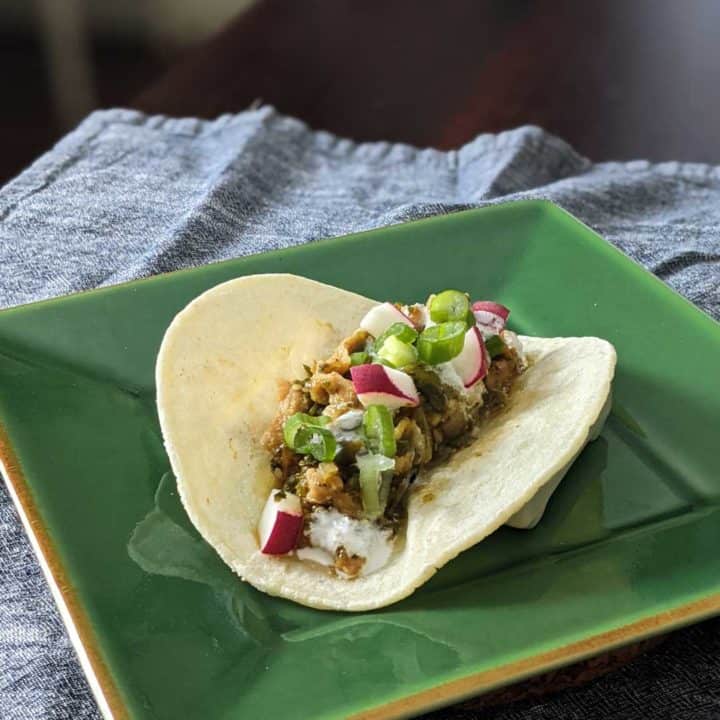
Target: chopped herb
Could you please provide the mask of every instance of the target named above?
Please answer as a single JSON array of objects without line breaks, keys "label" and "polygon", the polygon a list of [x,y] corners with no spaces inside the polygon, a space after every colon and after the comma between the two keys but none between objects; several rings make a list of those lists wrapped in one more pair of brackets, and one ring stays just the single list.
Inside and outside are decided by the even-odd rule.
[{"label": "chopped herb", "polygon": [[330,422],[330,418],[323,416],[314,416],[303,413],[295,413],[284,423],[283,432],[285,444],[291,449],[299,453],[312,455],[317,461],[329,461],[334,458],[337,448],[337,443],[332,433],[324,427]]},{"label": "chopped herb", "polygon": [[351,366],[355,366],[359,365],[366,364],[370,361],[370,357],[368,352],[362,351],[350,353],[350,358]]},{"label": "chopped herb", "polygon": [[396,337],[400,341],[407,344],[412,344],[418,339],[418,332],[405,323],[400,322],[394,323],[377,339],[375,346],[380,350],[387,340],[392,337]]},{"label": "chopped herb", "polygon": [[447,399],[443,391],[440,379],[436,373],[423,367],[417,367],[412,374],[419,391],[424,397],[433,409],[440,413],[444,412],[447,406]]},{"label": "chopped herb", "polygon": [[497,335],[493,335],[485,340],[485,346],[491,358],[493,358],[504,353],[506,349],[506,346],[502,339]]}]

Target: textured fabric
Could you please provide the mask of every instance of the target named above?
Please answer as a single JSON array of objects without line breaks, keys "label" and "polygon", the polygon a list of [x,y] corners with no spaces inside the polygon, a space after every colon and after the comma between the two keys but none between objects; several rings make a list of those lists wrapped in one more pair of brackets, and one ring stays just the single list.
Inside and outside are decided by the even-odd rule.
[{"label": "textured fabric", "polygon": [[[0,192],[0,307],[158,273],[508,199],[546,197],[566,208],[717,319],[720,312],[720,168],[696,164],[634,162],[593,164],[560,140],[532,127],[479,137],[458,151],[441,152],[385,143],[357,144],[323,133],[312,133],[301,123],[264,108],[210,122],[147,116],[126,110],[99,111]],[[7,720],[95,718],[99,715],[4,487],[0,496],[0,715]],[[712,621],[680,633],[627,668],[581,689],[482,713],[497,720],[514,718],[643,717],[707,718],[720,716],[718,622]],[[460,711],[447,710],[436,717],[460,716]]]}]

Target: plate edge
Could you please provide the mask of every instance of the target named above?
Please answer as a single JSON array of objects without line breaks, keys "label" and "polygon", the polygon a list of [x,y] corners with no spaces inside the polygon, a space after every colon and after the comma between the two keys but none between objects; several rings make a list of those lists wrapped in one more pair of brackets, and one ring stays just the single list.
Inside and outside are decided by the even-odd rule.
[{"label": "plate edge", "polygon": [[683,303],[687,309],[691,309],[699,313],[704,319],[709,321],[720,329],[720,321],[712,316],[640,262],[631,256],[618,246],[608,240],[598,231],[561,205],[551,200],[545,199],[539,199],[535,202],[544,206],[544,210],[550,215],[561,215],[567,218],[593,236],[593,239],[609,247],[613,254],[620,257],[641,271],[649,280],[653,280],[660,285]]},{"label": "plate edge", "polygon": [[127,720],[129,716],[128,710],[101,655],[95,634],[81,604],[77,598],[48,532],[36,507],[4,427],[0,423],[0,473],[6,479],[5,483],[51,592],[93,695],[105,720]]},{"label": "plate edge", "polygon": [[348,720],[392,720],[414,716],[421,712],[428,712],[528,678],[532,676],[580,661],[612,649],[690,624],[720,613],[720,593],[716,593],[602,633],[597,634],[572,643],[500,666],[468,675],[348,716]]}]

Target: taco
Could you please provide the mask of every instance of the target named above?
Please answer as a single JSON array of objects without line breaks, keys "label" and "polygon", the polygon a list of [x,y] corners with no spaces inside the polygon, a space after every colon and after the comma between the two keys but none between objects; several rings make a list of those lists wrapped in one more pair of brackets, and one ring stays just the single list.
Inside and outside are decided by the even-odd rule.
[{"label": "taco", "polygon": [[587,442],[597,436],[607,414],[616,357],[612,344],[595,337],[551,338],[519,337],[505,326],[510,310],[492,301],[473,302],[462,292],[448,289],[414,305],[383,303],[294,275],[254,275],[226,282],[200,295],[175,317],[162,340],[156,367],[157,403],[164,440],[186,511],[202,535],[239,576],[262,591],[317,608],[356,611],[382,607],[408,596],[447,562],[506,523],[531,527],[542,513],[549,496]]}]

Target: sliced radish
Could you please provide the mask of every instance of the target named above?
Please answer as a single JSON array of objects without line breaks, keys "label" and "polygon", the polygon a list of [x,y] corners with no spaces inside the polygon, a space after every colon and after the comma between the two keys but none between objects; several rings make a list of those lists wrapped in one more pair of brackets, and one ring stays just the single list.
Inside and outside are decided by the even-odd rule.
[{"label": "sliced radish", "polygon": [[262,554],[281,555],[292,551],[297,545],[303,524],[303,517],[300,499],[294,494],[277,490],[272,490],[263,510],[259,524],[260,546]]},{"label": "sliced radish", "polygon": [[462,381],[465,388],[469,388],[486,376],[489,364],[482,333],[480,328],[474,326],[467,331],[462,351],[450,361]]},{"label": "sliced radish", "polygon": [[477,301],[472,304],[472,310],[477,323],[485,336],[496,335],[504,328],[511,310],[500,304],[490,301]]},{"label": "sliced radish", "polygon": [[404,323],[413,328],[415,327],[412,322],[404,313],[391,303],[386,302],[372,308],[363,318],[360,322],[360,327],[368,332],[376,338],[383,334],[392,324],[400,322]]},{"label": "sliced radish", "polygon": [[501,304],[490,301],[477,301],[472,304],[473,311],[483,311],[491,313],[500,317],[505,322],[506,322],[511,310]]},{"label": "sliced radish", "polygon": [[362,405],[366,407],[373,404],[380,404],[392,409],[407,406],[418,406],[420,399],[413,380],[409,375],[401,371],[379,364],[366,364],[353,367],[350,370],[355,391]]}]

